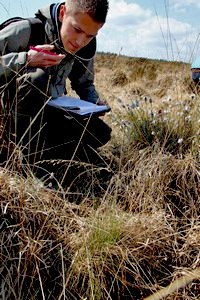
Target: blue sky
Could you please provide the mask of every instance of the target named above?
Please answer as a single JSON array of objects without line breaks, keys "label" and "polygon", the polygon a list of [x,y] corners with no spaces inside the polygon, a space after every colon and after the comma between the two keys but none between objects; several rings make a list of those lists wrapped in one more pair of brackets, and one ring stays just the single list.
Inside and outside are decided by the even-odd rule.
[{"label": "blue sky", "polygon": [[[200,29],[199,21],[200,9],[200,5],[199,1],[193,0],[127,0],[110,0],[110,7],[106,23],[103,28],[99,33],[98,38],[98,51],[109,52],[131,56],[173,60],[180,60],[190,62],[200,54],[200,39],[199,35]],[[11,0],[0,0],[0,22],[8,18],[14,16],[33,16],[37,9],[54,2],[46,0]]]}]

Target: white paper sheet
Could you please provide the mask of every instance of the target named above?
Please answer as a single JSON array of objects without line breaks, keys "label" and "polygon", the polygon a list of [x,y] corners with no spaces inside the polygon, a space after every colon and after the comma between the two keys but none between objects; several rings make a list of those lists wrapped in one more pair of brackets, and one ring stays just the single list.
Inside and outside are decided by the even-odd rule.
[{"label": "white paper sheet", "polygon": [[48,103],[48,105],[56,107],[68,112],[83,116],[87,116],[93,114],[99,114],[103,113],[108,112],[111,110],[109,106],[105,105],[97,105],[90,102],[72,97],[67,96],[64,96],[56,98],[50,100]]}]

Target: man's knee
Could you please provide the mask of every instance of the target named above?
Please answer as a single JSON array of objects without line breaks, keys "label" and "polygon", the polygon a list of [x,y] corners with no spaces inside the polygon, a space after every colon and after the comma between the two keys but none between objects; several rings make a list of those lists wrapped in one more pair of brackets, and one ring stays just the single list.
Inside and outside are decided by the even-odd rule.
[{"label": "man's knee", "polygon": [[38,68],[33,68],[35,69],[29,69],[27,73],[18,78],[17,91],[17,109],[18,113],[25,114],[33,116],[37,114],[42,108],[46,101],[48,97],[47,94],[47,90],[49,78],[48,74],[43,70]]}]

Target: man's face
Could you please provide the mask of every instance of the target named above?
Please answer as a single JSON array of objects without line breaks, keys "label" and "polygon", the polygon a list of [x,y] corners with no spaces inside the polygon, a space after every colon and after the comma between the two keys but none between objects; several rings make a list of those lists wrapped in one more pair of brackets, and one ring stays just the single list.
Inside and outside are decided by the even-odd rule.
[{"label": "man's face", "polygon": [[92,39],[94,37],[97,35],[98,31],[102,26],[103,24],[95,22],[87,13],[76,13],[68,12],[66,7],[64,6],[66,5],[61,5],[59,17],[59,20],[62,22],[60,32],[61,39],[65,50],[71,53],[75,53],[83,47],[87,45]]}]

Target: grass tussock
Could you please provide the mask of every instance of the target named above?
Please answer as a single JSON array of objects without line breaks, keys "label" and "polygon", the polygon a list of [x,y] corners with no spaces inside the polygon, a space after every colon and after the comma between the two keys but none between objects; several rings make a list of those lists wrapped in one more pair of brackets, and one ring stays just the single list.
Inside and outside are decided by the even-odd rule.
[{"label": "grass tussock", "polygon": [[[85,200],[78,205],[68,202],[68,194],[63,198],[43,187],[40,182],[24,179],[2,170],[1,175],[1,205],[2,209],[1,224],[1,255],[2,261],[1,274],[2,292],[7,298],[26,299],[27,295],[33,299],[47,298],[50,294],[53,299],[62,299],[65,295],[66,299],[81,299],[85,297],[92,299],[106,299],[123,298],[141,299],[160,288],[168,284],[173,280],[183,274],[184,270],[193,269],[198,266],[200,238],[199,205],[199,194],[196,185],[199,180],[198,171],[190,158],[185,158],[185,163],[176,161],[175,158],[163,160],[162,154],[156,156],[140,153],[135,162],[129,160],[122,170],[114,176],[108,189],[101,202]],[[191,291],[184,292],[194,298]],[[141,170],[142,160],[146,167]],[[174,183],[179,187],[178,191]]]},{"label": "grass tussock", "polygon": [[4,299],[42,299],[43,296],[49,294],[53,298],[62,288],[59,281],[62,277],[62,245],[67,245],[67,234],[64,238],[65,231],[71,231],[74,226],[72,221],[74,213],[72,208],[68,203],[52,193],[44,190],[39,182],[29,179],[25,180],[17,175],[11,174],[2,168],[0,176],[1,194],[1,290],[1,294]]},{"label": "grass tussock", "polygon": [[170,98],[163,101],[159,106],[155,105],[152,99],[146,97],[141,101],[134,102],[128,106],[127,120],[125,123],[128,133],[128,137],[132,139],[130,141],[139,148],[143,148],[154,145],[154,147],[162,148],[163,151],[173,154],[184,154],[191,152],[194,156],[199,154],[200,132],[199,126],[200,122],[199,116],[200,112],[200,101],[199,97],[192,96],[191,98],[181,102]]},{"label": "grass tussock", "polygon": [[[99,152],[100,165],[88,164],[75,161],[56,161],[40,162],[33,167],[43,169],[50,166],[51,171],[40,180],[23,160],[19,149],[6,166],[0,168],[0,295],[2,299],[93,299],[97,300],[112,299],[168,299],[193,300],[199,297],[200,276],[199,272],[200,224],[200,207],[199,120],[200,104],[197,89],[192,96],[186,74],[184,91],[182,87],[183,79],[176,81],[176,94],[167,97],[166,87],[171,88],[170,69],[177,73],[188,67],[181,63],[161,62],[99,54],[96,65],[102,86],[104,77],[101,72],[106,70],[108,61],[112,59],[114,66],[118,65],[116,72],[110,79],[112,83],[113,101],[117,100],[117,107],[113,106],[112,112],[105,117],[113,128],[112,141]],[[157,82],[152,87],[152,81],[162,80],[160,101],[155,98],[159,96]],[[150,95],[147,88],[151,86],[154,93]],[[180,101],[180,94],[188,92]],[[163,67],[169,72],[163,76]],[[143,80],[149,83],[144,86]]]}]

